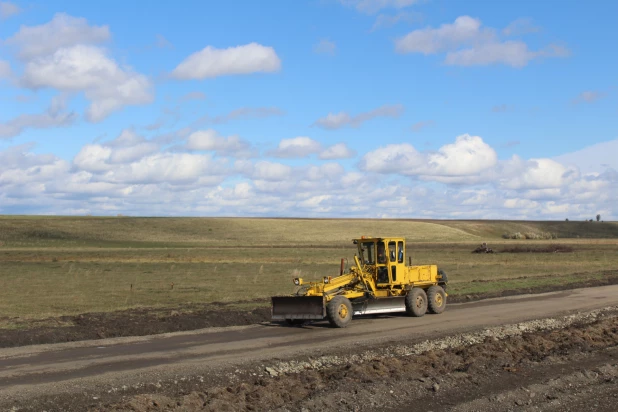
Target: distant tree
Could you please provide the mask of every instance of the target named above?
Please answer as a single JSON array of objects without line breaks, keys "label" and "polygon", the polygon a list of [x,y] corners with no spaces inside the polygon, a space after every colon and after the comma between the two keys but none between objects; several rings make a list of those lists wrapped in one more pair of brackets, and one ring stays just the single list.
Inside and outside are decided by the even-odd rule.
[{"label": "distant tree", "polygon": [[567,222],[570,220],[567,218],[564,220]]},{"label": "distant tree", "polygon": [[597,214],[596,217],[597,222],[599,222],[601,218],[601,215],[599,214]]}]

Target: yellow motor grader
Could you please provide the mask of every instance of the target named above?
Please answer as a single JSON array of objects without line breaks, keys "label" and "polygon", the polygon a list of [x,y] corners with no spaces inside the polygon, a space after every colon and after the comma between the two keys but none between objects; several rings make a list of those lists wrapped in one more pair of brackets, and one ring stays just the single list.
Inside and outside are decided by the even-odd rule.
[{"label": "yellow motor grader", "polygon": [[272,296],[272,320],[286,320],[290,324],[299,324],[307,321],[328,319],[332,326],[342,328],[347,326],[354,315],[377,314],[400,312],[406,312],[409,316],[420,317],[427,312],[438,314],[444,312],[446,305],[446,286],[448,281],[445,273],[435,265],[426,265],[412,266],[411,257],[406,265],[406,243],[404,238],[392,237],[387,238],[363,237],[352,240],[357,245],[358,253],[354,255],[354,265],[346,269],[345,259],[341,260],[338,276],[326,276],[320,281],[305,283],[301,277],[292,280],[298,288],[297,293],[287,296]]}]

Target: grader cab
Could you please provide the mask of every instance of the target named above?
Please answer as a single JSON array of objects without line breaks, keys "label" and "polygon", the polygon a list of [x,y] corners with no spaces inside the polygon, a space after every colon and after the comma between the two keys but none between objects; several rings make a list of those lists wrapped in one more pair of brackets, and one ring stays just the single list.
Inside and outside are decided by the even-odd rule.
[{"label": "grader cab", "polygon": [[338,276],[326,276],[320,281],[304,282],[302,278],[296,278],[292,281],[299,288],[295,294],[288,296],[272,296],[272,320],[284,320],[291,324],[302,323],[307,321],[328,319],[333,327],[346,327],[354,315],[378,314],[400,312],[405,312],[410,316],[421,317],[427,312],[438,314],[443,312],[446,306],[446,295],[447,275],[435,265],[421,265],[413,266],[410,259],[406,265],[406,239],[397,237],[387,238],[362,237],[352,241],[357,245],[357,253],[354,257],[354,264],[346,270],[343,258]]}]

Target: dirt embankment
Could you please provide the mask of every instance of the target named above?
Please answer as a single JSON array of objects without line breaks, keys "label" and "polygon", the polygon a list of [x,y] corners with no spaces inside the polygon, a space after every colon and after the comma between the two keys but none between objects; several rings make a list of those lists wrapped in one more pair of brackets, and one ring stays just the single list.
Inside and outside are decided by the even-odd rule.
[{"label": "dirt embankment", "polygon": [[[0,347],[11,347],[38,344],[58,343],[118,337],[139,336],[194,330],[211,327],[240,326],[270,321],[271,313],[267,300],[257,300],[252,302],[257,308],[243,310],[235,308],[229,304],[219,303],[185,306],[163,309],[135,309],[105,313],[92,313],[48,319],[44,322],[49,325],[57,324],[62,326],[30,326],[26,324],[16,329],[0,329]],[[618,284],[618,271],[602,271],[603,278],[565,284],[554,284],[484,293],[461,295],[449,295],[448,299],[449,303],[470,302],[490,298],[539,293]]]},{"label": "dirt embankment", "polygon": [[319,411],[328,410],[351,411],[403,411],[421,403],[426,410],[493,411],[524,407],[533,410],[569,410],[569,404],[584,406],[590,398],[594,401],[583,410],[613,411],[618,385],[618,321],[616,308],[566,317],[526,322],[409,345],[379,346],[363,352],[279,362],[266,365],[256,365],[212,378],[206,375],[153,383],[134,388],[121,388],[99,395],[56,397],[52,399],[36,399],[24,410],[41,410],[49,407],[50,403],[63,410],[120,411]]}]

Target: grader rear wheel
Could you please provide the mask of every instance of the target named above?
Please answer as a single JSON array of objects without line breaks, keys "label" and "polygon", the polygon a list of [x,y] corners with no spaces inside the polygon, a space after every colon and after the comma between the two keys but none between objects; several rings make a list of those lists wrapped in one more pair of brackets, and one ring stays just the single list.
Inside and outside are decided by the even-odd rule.
[{"label": "grader rear wheel", "polygon": [[327,316],[330,323],[333,327],[343,328],[348,325],[352,318],[353,311],[351,303],[349,299],[343,296],[336,296],[328,303],[327,308]]},{"label": "grader rear wheel", "polygon": [[428,298],[428,308],[430,313],[434,314],[438,314],[442,313],[445,309],[446,305],[446,295],[442,287],[438,286],[431,286],[428,290],[427,294]]},{"label": "grader rear wheel", "polygon": [[420,288],[413,288],[406,296],[405,301],[406,313],[410,316],[417,317],[421,317],[425,314],[427,310],[428,304],[427,296],[424,290]]}]

